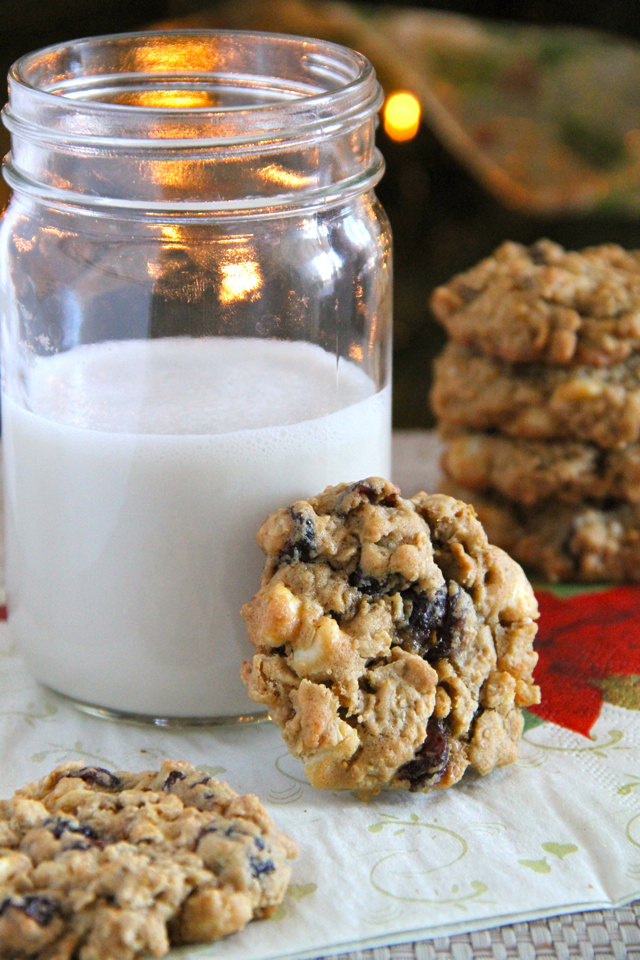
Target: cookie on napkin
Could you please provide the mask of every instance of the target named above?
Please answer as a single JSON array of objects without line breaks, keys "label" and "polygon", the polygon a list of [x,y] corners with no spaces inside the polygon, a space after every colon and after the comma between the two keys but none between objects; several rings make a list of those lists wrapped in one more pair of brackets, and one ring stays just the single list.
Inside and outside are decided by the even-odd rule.
[{"label": "cookie on napkin", "polygon": [[252,918],[269,917],[283,898],[291,872],[286,862],[298,853],[295,843],[278,830],[256,796],[238,796],[228,785],[197,770],[188,763],[164,761],[159,772],[113,772],[78,762],[65,763],[37,783],[22,787],[11,800],[0,801],[0,956],[8,958],[35,958],[45,960],[136,960],[145,956],[162,957],[173,944],[211,941],[242,929]]}]

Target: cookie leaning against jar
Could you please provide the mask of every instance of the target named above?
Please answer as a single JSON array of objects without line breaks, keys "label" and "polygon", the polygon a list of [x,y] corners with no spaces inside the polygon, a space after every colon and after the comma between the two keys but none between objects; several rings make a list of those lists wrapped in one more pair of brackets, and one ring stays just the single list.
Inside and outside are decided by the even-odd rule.
[{"label": "cookie leaning against jar", "polygon": [[160,771],[115,772],[74,761],[61,765],[46,777],[17,791],[12,800],[0,801],[0,957],[47,960],[139,960],[144,956],[162,957],[172,944],[211,941],[242,929],[251,919],[270,916],[283,897],[291,873],[286,861],[297,854],[297,844],[278,831],[256,796],[238,796],[229,786],[184,762],[164,761]]},{"label": "cookie leaning against jar", "polygon": [[561,246],[548,240],[541,240],[529,247],[506,241],[490,256],[434,291],[431,300],[431,309],[452,338],[491,356],[514,362],[542,361],[551,364],[585,364],[600,366],[620,362],[640,348],[640,251],[629,252],[614,244],[588,248],[580,252],[565,251]]},{"label": "cookie leaning against jar", "polygon": [[523,723],[519,707],[539,703],[539,691],[531,679],[537,656],[532,648],[538,612],[534,594],[521,568],[503,551],[490,545],[471,507],[448,496],[419,494],[411,500],[401,498],[397,486],[376,477],[328,488],[322,494],[271,514],[256,537],[267,558],[260,590],[242,610],[256,654],[241,670],[251,698],[267,706],[293,755],[302,759],[310,783],[319,788],[356,790],[363,796],[374,795],[386,786],[414,791],[449,786],[460,779],[469,764],[483,774],[515,760]]},{"label": "cookie leaning against jar", "polygon": [[513,437],[539,440],[562,439],[587,441],[607,449],[618,448],[640,440],[640,353],[633,354],[624,362],[601,368],[584,366],[562,367],[540,363],[514,364],[480,354],[452,340],[435,362],[435,374],[431,397],[434,411],[438,417],[440,430],[446,436],[461,429],[497,430]]}]

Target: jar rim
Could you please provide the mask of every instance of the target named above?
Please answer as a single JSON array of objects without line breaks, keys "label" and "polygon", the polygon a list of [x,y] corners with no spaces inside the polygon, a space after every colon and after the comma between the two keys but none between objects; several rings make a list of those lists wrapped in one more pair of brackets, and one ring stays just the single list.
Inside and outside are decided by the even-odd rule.
[{"label": "jar rim", "polygon": [[201,212],[213,215],[253,215],[330,205],[344,197],[369,190],[381,177],[384,165],[373,137],[375,117],[384,97],[373,68],[364,55],[328,41],[277,33],[222,30],[174,30],[111,34],[58,44],[21,57],[9,72],[9,100],[1,117],[12,135],[12,153],[5,159],[4,178],[17,190],[62,203],[104,209],[109,206],[127,210]]},{"label": "jar rim", "polygon": [[[171,141],[250,142],[257,136],[295,128],[296,135],[313,133],[333,120],[344,123],[354,113],[360,121],[377,112],[381,104],[381,94],[372,65],[362,54],[332,42],[286,34],[252,31],[182,29],[177,30],[130,32],[83,38],[46,47],[22,56],[11,67],[8,75],[10,99],[3,112],[4,123],[11,131],[20,126],[28,135],[96,144],[105,139],[135,142],[137,146]],[[324,84],[307,82],[308,94],[304,93],[303,84],[288,77],[290,87],[277,90],[272,101],[198,105],[182,103],[176,105],[115,102],[101,98],[100,77],[113,84],[116,76],[124,79],[124,86],[112,88],[110,92],[124,94],[144,78],[188,84],[195,91],[194,77],[200,78],[199,89],[206,85],[233,80],[233,74],[203,69],[203,56],[228,53],[227,48],[240,41],[246,48],[272,46],[274,56],[289,46],[289,54],[299,51],[309,74],[322,72]],[[114,53],[130,57],[152,52],[142,69],[85,75],[82,71],[95,58]],[[196,50],[196,69],[163,70],[163,58],[172,45],[174,54],[183,45],[187,56]],[[264,93],[266,81],[277,81],[273,75],[248,72],[239,78],[246,89]],[[66,74],[60,75],[67,59]]]}]

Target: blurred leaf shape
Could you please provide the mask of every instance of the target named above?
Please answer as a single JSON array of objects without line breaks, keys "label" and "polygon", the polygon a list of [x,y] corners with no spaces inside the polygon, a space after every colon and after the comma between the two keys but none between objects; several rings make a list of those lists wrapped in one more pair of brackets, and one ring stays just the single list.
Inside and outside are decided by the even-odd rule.
[{"label": "blurred leaf shape", "polygon": [[421,103],[423,117],[449,149],[497,198],[509,207],[537,214],[561,214],[599,211],[636,216],[640,210],[640,44],[587,29],[484,21],[460,15],[412,8],[298,0],[227,0],[212,9],[155,26],[270,30],[328,39],[358,49],[372,61],[387,95],[397,89],[411,91]]}]

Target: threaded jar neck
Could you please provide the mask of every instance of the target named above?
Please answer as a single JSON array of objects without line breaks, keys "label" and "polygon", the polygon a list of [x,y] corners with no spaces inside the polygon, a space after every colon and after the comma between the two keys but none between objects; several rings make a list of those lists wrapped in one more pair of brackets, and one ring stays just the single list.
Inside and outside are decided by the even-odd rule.
[{"label": "threaded jar neck", "polygon": [[13,188],[63,205],[121,210],[230,216],[275,215],[302,208],[323,207],[372,188],[382,175],[383,161],[374,143],[375,117],[383,97],[372,66],[362,55],[328,42],[276,34],[222,31],[172,31],[114,35],[80,40],[47,48],[19,59],[9,72],[9,100],[2,117],[12,136],[12,151],[5,162],[5,177]]}]

